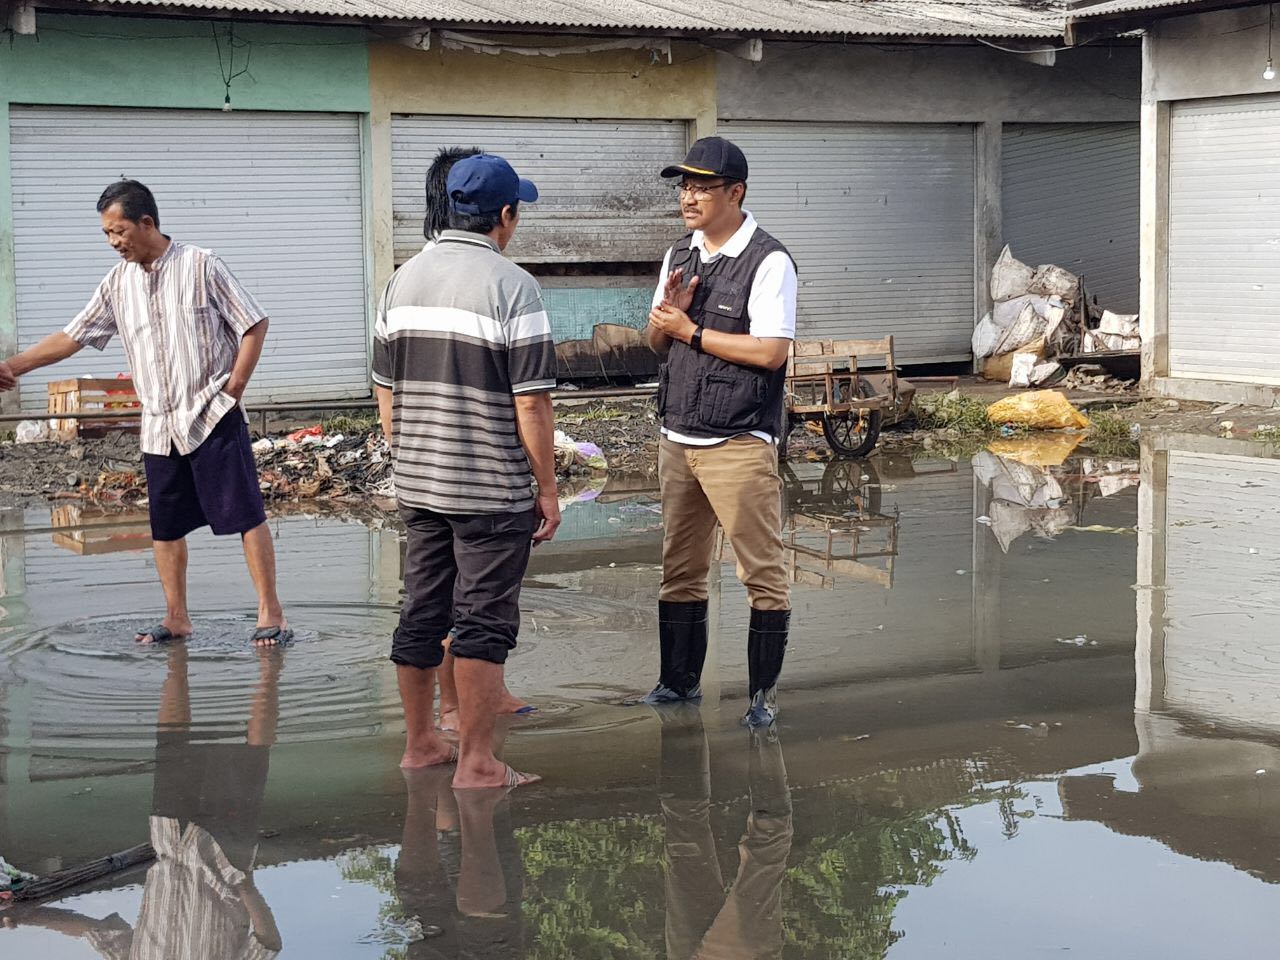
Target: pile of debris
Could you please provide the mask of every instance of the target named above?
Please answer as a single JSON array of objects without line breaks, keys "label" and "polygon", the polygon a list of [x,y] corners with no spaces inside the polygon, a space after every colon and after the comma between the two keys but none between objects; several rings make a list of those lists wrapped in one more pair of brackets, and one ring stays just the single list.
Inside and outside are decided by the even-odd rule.
[{"label": "pile of debris", "polygon": [[[322,425],[313,425],[283,437],[258,439],[253,445],[262,493],[266,501],[394,499],[395,491],[390,450],[380,430],[347,434],[337,432],[326,434]],[[81,482],[76,490],[53,494],[58,498],[80,498],[98,503],[137,503],[147,496],[145,477],[140,471],[104,470],[94,480]],[[578,442],[558,431],[556,435],[556,470],[560,480],[603,474],[608,465],[598,445]]]},{"label": "pile of debris", "polygon": [[342,433],[325,434],[322,426],[316,425],[293,432],[284,438],[263,438],[253,444],[261,489],[266,500],[281,500],[375,496],[389,498],[394,496],[389,449],[379,431],[349,436]]},{"label": "pile of debris", "polygon": [[1033,268],[1018,260],[1006,245],[992,270],[991,293],[996,307],[976,325],[971,343],[975,357],[983,359],[983,375],[985,379],[1006,382],[1015,387],[1044,386],[1062,382],[1072,361],[1098,354],[1138,354],[1141,343],[1137,316],[1122,315],[1103,310],[1089,299],[1082,279],[1060,267],[1048,264]]}]

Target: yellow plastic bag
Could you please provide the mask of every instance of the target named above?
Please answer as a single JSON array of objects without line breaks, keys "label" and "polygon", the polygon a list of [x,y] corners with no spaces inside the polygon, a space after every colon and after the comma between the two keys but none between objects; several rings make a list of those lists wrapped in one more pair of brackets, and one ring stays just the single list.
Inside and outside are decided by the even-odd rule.
[{"label": "yellow plastic bag", "polygon": [[999,400],[990,406],[987,411],[988,419],[994,423],[1023,426],[1033,429],[1087,429],[1091,422],[1068,401],[1060,391],[1043,390],[1019,394]]}]

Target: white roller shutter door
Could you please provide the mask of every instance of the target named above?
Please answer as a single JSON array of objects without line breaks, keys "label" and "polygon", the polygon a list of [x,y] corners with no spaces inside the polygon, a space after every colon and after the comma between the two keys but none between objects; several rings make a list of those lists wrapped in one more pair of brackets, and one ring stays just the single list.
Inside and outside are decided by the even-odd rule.
[{"label": "white roller shutter door", "polygon": [[1204,455],[1173,450],[1168,457],[1165,590],[1164,701],[1167,707],[1185,710],[1210,719],[1272,731],[1280,731],[1280,635],[1274,623],[1274,605],[1280,593],[1280,506],[1274,494],[1280,486],[1280,461],[1254,457]]},{"label": "white roller shutter door", "polygon": [[1139,293],[1139,230],[1140,126],[1136,123],[1006,124],[1003,129],[1002,192],[1003,239],[1020,259],[1035,265],[1053,263],[1084,277],[1089,294],[1103,307],[1119,313],[1137,313]]},{"label": "white roller shutter door", "polygon": [[687,125],[682,121],[620,120],[585,120],[397,115],[392,117],[392,160],[396,263],[412,257],[423,246],[424,179],[427,168],[441,146],[477,147],[508,159],[521,176],[535,181],[541,194],[538,202],[522,208],[521,225],[507,253],[515,260],[528,263],[640,262],[660,261],[667,247],[684,232],[675,193],[659,176],[661,168],[682,158],[687,148]]},{"label": "white roller shutter door", "polygon": [[[145,182],[156,194],[163,230],[174,238],[215,251],[262,304],[272,320],[267,345],[246,399],[260,401],[342,398],[368,395],[368,324],[359,119],[355,115],[15,106],[10,111],[19,344],[24,347],[69,323],[118,259],[103,238],[95,205],[104,186],[123,175]],[[44,409],[46,381],[83,375],[110,376],[127,369],[123,350],[114,339],[103,354],[89,348],[59,365],[23,378],[22,401],[28,409]]]},{"label": "white roller shutter door", "polygon": [[798,336],[813,338],[869,338],[893,334],[900,362],[968,360],[974,320],[974,127],[966,124],[889,124],[738,121],[721,123],[721,134],[739,144],[747,155],[751,176],[746,204],[764,228],[788,246],[799,267]]},{"label": "white roller shutter door", "polygon": [[1168,330],[1169,370],[1174,377],[1280,384],[1280,94],[1173,104],[1169,152]]}]

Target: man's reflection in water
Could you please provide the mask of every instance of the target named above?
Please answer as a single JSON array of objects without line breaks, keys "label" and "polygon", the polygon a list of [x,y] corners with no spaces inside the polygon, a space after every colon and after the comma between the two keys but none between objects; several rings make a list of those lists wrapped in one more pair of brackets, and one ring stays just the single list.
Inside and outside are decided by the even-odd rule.
[{"label": "man's reflection in water", "polygon": [[102,921],[57,908],[38,908],[19,915],[19,923],[37,925],[86,939],[101,956],[115,960],[271,960],[283,947],[274,918],[253,880],[260,812],[266,786],[269,750],[275,740],[279,712],[278,683],[285,651],[267,647],[259,652],[259,670],[244,742],[216,742],[213,730],[193,734],[185,643],[171,647],[157,725],[157,745],[150,836],[157,858],[147,872],[139,917],[132,927],[115,913]]},{"label": "man's reflection in water", "polygon": [[750,732],[749,753],[750,810],[744,836],[739,845],[739,871],[726,895],[710,823],[710,771],[708,746],[699,711],[695,704],[679,704],[656,709],[663,725],[659,790],[666,831],[666,943],[668,960],[751,960],[782,957],[782,884],[793,835],[791,800],[780,743],[774,729]]},{"label": "man's reflection in water", "polygon": [[[452,790],[452,766],[404,770],[408,796],[402,844],[395,870],[397,894],[404,914],[420,921],[424,937],[406,947],[406,960],[442,960],[446,958],[518,958],[526,956],[521,908],[524,875],[522,859],[512,826],[506,788]],[[499,757],[508,726],[500,718],[494,752]]]}]

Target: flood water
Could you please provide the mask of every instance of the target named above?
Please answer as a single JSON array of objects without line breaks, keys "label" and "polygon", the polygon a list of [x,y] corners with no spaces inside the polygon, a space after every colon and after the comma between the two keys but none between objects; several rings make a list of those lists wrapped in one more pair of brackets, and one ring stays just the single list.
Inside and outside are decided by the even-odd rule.
[{"label": "flood water", "polygon": [[661,534],[654,490],[620,476],[601,489],[570,490],[560,539],[536,551],[525,587],[521,643],[508,665],[509,684],[540,710],[502,726],[504,757],[546,781],[510,794],[452,792],[447,769],[403,776],[397,765],[404,737],[388,649],[401,584],[401,537],[395,525],[287,514],[274,518],[282,591],[300,639],[285,651],[261,655],[246,646],[252,595],[236,542],[194,536],[190,581],[198,635],[186,645],[136,647],[131,633],[161,610],[143,519],[65,507],[0,513],[0,857],[41,875],[151,842],[161,858],[29,907],[0,910],[0,958],[69,958],[635,958],[1199,958],[1273,952],[1280,925],[1280,564],[1279,462],[1255,444],[1170,438],[1119,460],[1008,447],[959,462],[897,455],[855,464],[792,463],[787,473],[787,543],[795,613],[776,731],[754,737],[744,731],[746,599],[726,550],[712,598],[713,634],[701,708],[626,708],[619,702],[653,684]]}]

